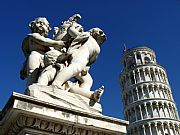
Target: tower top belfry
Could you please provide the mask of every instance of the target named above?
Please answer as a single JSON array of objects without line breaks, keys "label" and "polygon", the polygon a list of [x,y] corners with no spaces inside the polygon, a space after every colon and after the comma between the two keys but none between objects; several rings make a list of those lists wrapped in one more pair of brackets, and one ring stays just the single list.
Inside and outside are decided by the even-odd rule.
[{"label": "tower top belfry", "polygon": [[136,48],[132,48],[127,50],[123,55],[121,61],[122,59],[122,62],[124,69],[130,69],[134,67],[135,66],[147,64],[151,63],[152,64],[156,64],[156,57],[155,52],[151,49],[147,47],[138,47]]}]

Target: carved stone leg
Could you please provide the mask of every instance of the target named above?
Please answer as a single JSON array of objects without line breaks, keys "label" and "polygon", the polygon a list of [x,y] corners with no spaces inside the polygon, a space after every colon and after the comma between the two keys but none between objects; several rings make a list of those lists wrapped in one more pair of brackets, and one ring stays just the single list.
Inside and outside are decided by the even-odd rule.
[{"label": "carved stone leg", "polygon": [[94,106],[95,103],[100,101],[100,97],[101,97],[104,91],[104,86],[101,86],[100,88],[95,91],[92,95],[90,99],[89,105],[92,106]]},{"label": "carved stone leg", "polygon": [[63,84],[71,78],[75,76],[80,73],[83,69],[84,68],[83,65],[79,64],[77,64],[73,63],[75,64],[71,64],[66,68],[65,68],[59,72],[58,71],[57,75],[54,80],[52,84],[52,86],[54,86],[61,89]]},{"label": "carved stone leg", "polygon": [[56,68],[51,65],[49,66],[43,70],[38,79],[37,83],[41,85],[46,85],[46,87],[51,80],[52,82],[56,74]]}]

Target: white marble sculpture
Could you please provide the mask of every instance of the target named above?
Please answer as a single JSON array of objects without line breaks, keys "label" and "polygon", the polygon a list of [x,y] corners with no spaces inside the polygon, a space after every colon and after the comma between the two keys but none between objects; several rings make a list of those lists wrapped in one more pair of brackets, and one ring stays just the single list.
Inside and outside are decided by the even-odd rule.
[{"label": "white marble sculpture", "polygon": [[[55,27],[54,30],[53,39],[45,38],[49,32],[50,28],[49,24],[46,18],[41,17],[36,19],[30,23],[30,27],[33,33],[27,35],[23,42],[22,48],[24,53],[26,57],[26,61],[24,62],[23,67],[21,71],[21,78],[25,79],[27,73],[28,78],[27,81],[27,86],[34,84],[46,86],[49,86],[81,95],[90,99],[89,105],[92,106],[97,102],[98,102],[104,90],[103,86],[98,89],[94,91],[91,91],[91,87],[93,83],[93,79],[89,73],[89,66],[96,60],[98,55],[100,52],[100,45],[106,40],[106,36],[102,30],[98,28],[93,28],[87,32],[84,32],[83,27],[77,23],[77,20],[82,18],[79,14],[75,14],[66,21],[62,22],[61,28]],[[75,77],[75,83],[69,80]]]},{"label": "white marble sculpture", "polygon": [[32,85],[30,84],[36,83],[39,75],[40,69],[40,67],[43,67],[43,61],[44,53],[50,50],[50,47],[55,47],[61,49],[65,45],[63,41],[57,41],[47,38],[44,37],[47,36],[51,28],[50,29],[49,23],[46,18],[38,17],[40,18],[37,18],[29,24],[30,27],[32,31],[32,33],[27,35],[24,39],[23,42],[22,47],[26,60],[20,73],[21,73],[21,78],[24,79],[26,78],[26,74],[28,75],[27,86]]}]

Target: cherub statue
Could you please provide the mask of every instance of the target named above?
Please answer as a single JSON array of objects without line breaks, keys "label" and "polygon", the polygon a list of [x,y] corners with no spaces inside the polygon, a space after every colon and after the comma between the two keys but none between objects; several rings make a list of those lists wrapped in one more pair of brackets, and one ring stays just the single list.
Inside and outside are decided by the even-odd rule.
[{"label": "cherub statue", "polygon": [[26,58],[26,60],[23,65],[23,67],[21,70],[20,75],[21,79],[25,79],[27,75],[28,76],[27,85],[28,86],[34,83],[36,83],[39,75],[39,71],[41,66],[43,67],[43,60],[45,52],[46,52],[50,50],[50,47],[55,47],[56,49],[60,49],[64,47],[65,46],[64,42],[60,40],[58,41],[53,40],[49,38],[45,38],[48,34],[51,28],[50,29],[49,23],[46,18],[40,17],[38,18],[37,18],[29,24],[30,27],[32,31],[32,33],[27,35],[23,40],[22,49]]},{"label": "cherub statue", "polygon": [[[58,40],[62,41],[63,40],[69,43],[68,49],[66,53],[64,53],[66,57],[61,55],[53,56],[55,59],[55,63],[47,66],[43,71],[40,76],[38,80],[38,83],[42,85],[50,85],[48,84],[52,82],[52,86],[63,90],[67,89],[64,87],[71,78],[75,77],[77,83],[73,83],[68,87],[68,91],[79,94],[91,99],[90,101],[90,105],[94,105],[94,103],[99,101],[99,99],[103,92],[104,88],[105,87],[102,87],[94,91],[91,91],[91,87],[93,82],[93,80],[91,76],[88,71],[89,71],[89,67],[87,66],[89,65],[95,61],[97,57],[100,52],[100,48],[99,45],[101,45],[106,39],[106,37],[102,30],[98,28],[94,28],[92,29],[88,32],[84,32],[82,26],[75,21],[78,19],[80,19],[80,15],[75,15],[71,17],[70,17],[68,21],[63,22],[61,28],[55,28],[54,40]],[[66,64],[61,62],[63,61],[62,60],[58,61],[59,57],[61,60],[64,57],[63,60],[65,57]],[[59,54],[57,53],[48,53],[51,54]]]},{"label": "cherub statue", "polygon": [[[76,36],[74,40],[72,41],[71,45],[68,49],[68,52],[67,52],[70,56],[70,62],[68,66],[58,73],[53,82],[52,85],[56,86],[57,88],[61,88],[62,85],[71,78],[76,76],[83,71],[84,68],[92,63],[96,60],[98,55],[100,52],[100,47],[99,47],[106,39],[106,37],[104,33],[101,29],[97,28],[93,28],[88,32],[84,32],[81,34]],[[87,41],[84,42],[84,37],[85,37]]]},{"label": "cherub statue", "polygon": [[[103,86],[98,89],[94,91],[91,91],[93,80],[89,72],[89,66],[96,60],[98,55],[100,52],[100,45],[106,40],[106,36],[102,30],[98,28],[94,28],[88,31],[89,32],[84,32],[83,27],[79,24],[76,21],[82,17],[78,14],[76,14],[63,22],[60,28],[55,27],[54,32],[53,39],[48,38],[44,37],[47,36],[50,30],[49,23],[46,18],[37,18],[33,21],[29,25],[32,31],[32,33],[26,36],[23,42],[22,49],[26,57],[26,60],[21,71],[21,78],[24,79],[26,78],[26,74],[28,75],[27,86],[36,83],[47,86],[50,85],[53,87],[58,88],[62,90],[66,90],[70,92],[79,94],[86,97],[90,99],[90,106],[92,106],[97,102],[98,102],[104,90]],[[71,78],[75,78],[75,82],[70,81]]]},{"label": "cherub statue", "polygon": [[[91,75],[88,72],[90,67],[86,66],[81,73],[80,73],[76,76],[75,77],[76,81],[74,82],[69,81],[65,82],[61,88],[61,89],[74,93],[84,96],[90,99],[89,105],[92,106],[97,102],[98,102],[102,94],[103,94],[104,88],[103,86],[100,88],[94,91],[91,91],[91,87],[93,82]],[[38,85],[42,85],[46,86],[51,85],[57,73],[58,72],[59,72],[68,66],[68,65],[67,61],[61,62],[63,61],[58,61],[58,57],[60,57],[62,53],[59,51],[55,50],[51,50],[47,52],[46,52],[44,56],[44,63],[45,67],[40,74],[40,75],[37,82]]]},{"label": "cherub statue", "polygon": [[[69,56],[69,65],[63,69],[57,72],[57,74],[55,77],[54,81],[52,82],[52,86],[62,89],[63,89],[63,84],[73,77],[74,77],[86,80],[91,79],[91,75],[87,72],[87,74],[83,76],[84,75],[81,75],[86,67],[91,64],[96,60],[98,55],[100,52],[100,48],[99,46],[106,40],[106,36],[102,30],[98,28],[94,28],[92,29],[88,32],[80,32],[75,29],[76,28],[70,28],[74,26],[71,26],[69,29],[74,39],[68,49],[67,53]],[[89,89],[87,89],[74,85],[72,85],[69,91],[71,92],[80,94],[91,99],[90,101],[90,105],[94,105],[94,103],[99,101],[99,99],[103,92],[104,88],[105,87],[102,87],[98,89],[94,92]],[[90,89],[92,85],[91,81],[89,87]]]},{"label": "cherub statue", "polygon": [[[66,52],[66,48],[68,48],[68,47],[73,39],[73,36],[70,34],[75,34],[70,31],[73,31],[70,29],[76,29],[75,33],[76,35],[77,31],[79,33],[83,32],[83,29],[81,25],[75,22],[82,17],[78,14],[75,14],[66,21],[62,22],[62,24],[60,28],[56,27],[54,27],[53,39],[54,39],[57,41],[62,41],[66,42],[66,46],[67,47],[60,50],[60,52],[55,50],[50,50],[49,52],[45,53],[44,59],[45,67],[39,77],[37,83],[43,85],[49,85],[49,82],[52,82],[56,74],[57,69],[59,69],[58,73],[59,71],[60,73],[60,69],[65,66],[61,66],[66,62],[66,66],[69,58],[69,56]],[[69,44],[69,45],[67,44],[68,42]],[[46,64],[49,63],[51,64]]]}]

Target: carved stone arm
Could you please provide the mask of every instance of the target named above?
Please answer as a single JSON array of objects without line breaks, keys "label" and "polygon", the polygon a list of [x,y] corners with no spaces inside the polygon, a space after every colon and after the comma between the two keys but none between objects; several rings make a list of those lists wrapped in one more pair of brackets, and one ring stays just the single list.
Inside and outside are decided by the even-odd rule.
[{"label": "carved stone arm", "polygon": [[63,48],[65,45],[64,41],[56,41],[49,38],[46,38],[37,33],[32,33],[34,34],[29,34],[29,38],[30,37],[32,41],[36,42],[41,45],[44,46],[50,47],[54,47]]},{"label": "carved stone arm", "polygon": [[83,33],[78,31],[80,30],[78,29],[74,26],[73,25],[68,29],[68,33],[74,38],[75,38],[80,35]]}]

